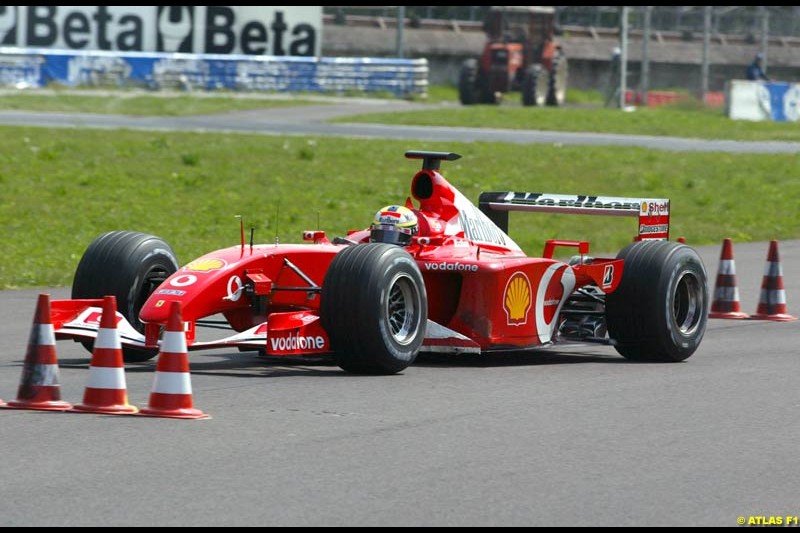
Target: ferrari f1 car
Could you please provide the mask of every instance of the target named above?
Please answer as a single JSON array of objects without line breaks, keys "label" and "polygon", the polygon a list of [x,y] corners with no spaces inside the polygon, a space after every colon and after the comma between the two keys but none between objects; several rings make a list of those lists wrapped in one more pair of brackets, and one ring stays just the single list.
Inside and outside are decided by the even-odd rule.
[{"label": "ferrari f1 car", "polygon": [[[272,356],[333,355],[340,368],[354,373],[389,374],[400,372],[413,363],[419,352],[480,353],[527,350],[569,341],[606,343],[630,360],[681,362],[695,352],[704,336],[708,312],[707,272],[698,254],[685,244],[669,241],[669,200],[515,192],[483,192],[476,207],[440,174],[440,163],[460,158],[456,153],[411,151],[405,157],[422,160],[422,168],[413,177],[404,207],[416,214],[419,229],[406,246],[371,241],[368,228],[329,240],[323,231],[305,231],[299,244],[262,244],[246,243],[243,225],[239,244],[208,253],[180,266],[170,246],[159,237],[138,232],[114,231],[100,235],[88,246],[75,272],[71,299],[51,301],[51,313],[57,338],[77,340],[90,350],[98,330],[102,297],[114,294],[118,303],[118,325],[125,361],[144,361],[156,355],[172,302],[180,302],[189,351],[210,348],[233,348]],[[591,257],[587,241],[547,240],[541,257],[529,257],[507,233],[510,211],[537,211],[635,217],[638,221],[638,235],[613,258]],[[196,333],[201,325],[225,329],[220,339],[202,339]],[[566,246],[569,262],[554,259],[555,250]]]}]

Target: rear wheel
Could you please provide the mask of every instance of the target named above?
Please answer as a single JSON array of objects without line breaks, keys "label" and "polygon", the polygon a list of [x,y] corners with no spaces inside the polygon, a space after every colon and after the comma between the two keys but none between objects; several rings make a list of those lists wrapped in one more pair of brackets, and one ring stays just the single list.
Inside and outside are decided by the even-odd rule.
[{"label": "rear wheel", "polygon": [[392,374],[402,371],[414,362],[425,335],[427,320],[427,299],[424,283],[416,261],[401,247],[382,243],[367,243],[347,247],[335,256],[326,273],[322,288],[320,314],[322,324],[328,335],[340,367],[349,372],[365,374]]},{"label": "rear wheel", "polygon": [[[116,297],[117,309],[137,331],[144,332],[144,326],[139,319],[139,313],[144,303],[153,291],[168,277],[178,269],[178,264],[175,254],[167,243],[158,237],[142,233],[126,231],[112,231],[97,237],[89,246],[83,255],[76,270],[72,287],[72,299],[93,299],[111,295]],[[139,362],[148,360],[156,355],[158,351],[151,351],[123,348],[123,357],[126,362]],[[84,346],[90,351],[94,348],[92,342],[83,342]]]},{"label": "rear wheel", "polygon": [[499,104],[498,93],[495,93],[492,89],[492,84],[489,73],[479,70],[477,74],[476,90],[479,103],[484,104],[493,104],[491,105]]},{"label": "rear wheel", "polygon": [[469,59],[464,61],[459,76],[459,97],[462,105],[472,105],[476,103],[477,99],[477,86],[476,88],[478,67],[476,59]]},{"label": "rear wheel", "polygon": [[545,104],[552,106],[560,106],[564,105],[566,98],[566,93],[568,81],[568,64],[567,57],[562,53],[554,58],[552,70],[547,74],[548,82]]},{"label": "rear wheel", "polygon": [[631,360],[676,362],[684,360],[693,354],[702,340],[706,327],[708,313],[707,280],[706,270],[697,252],[686,245],[667,241],[641,241],[630,244],[616,256],[624,260],[623,276],[618,289],[606,296],[606,319],[609,337],[616,342],[615,347],[620,354]]}]

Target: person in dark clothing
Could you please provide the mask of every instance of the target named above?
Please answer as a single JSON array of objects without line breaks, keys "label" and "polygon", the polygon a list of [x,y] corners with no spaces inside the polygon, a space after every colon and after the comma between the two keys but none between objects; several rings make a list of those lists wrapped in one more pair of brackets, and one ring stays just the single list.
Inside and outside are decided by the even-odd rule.
[{"label": "person in dark clothing", "polygon": [[762,68],[763,55],[760,51],[755,57],[752,63],[747,67],[746,76],[748,80],[758,81],[757,80],[771,81]]}]

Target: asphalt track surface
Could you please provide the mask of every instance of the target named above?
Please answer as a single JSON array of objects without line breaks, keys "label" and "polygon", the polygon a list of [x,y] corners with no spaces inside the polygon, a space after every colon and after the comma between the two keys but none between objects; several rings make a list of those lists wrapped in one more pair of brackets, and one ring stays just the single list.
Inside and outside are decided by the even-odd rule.
[{"label": "asphalt track surface", "polygon": [[134,129],[164,131],[221,131],[233,133],[276,135],[342,136],[358,138],[375,138],[423,141],[486,142],[499,142],[521,144],[543,143],[547,144],[640,147],[673,151],[707,151],[763,153],[800,153],[800,143],[773,141],[746,142],[600,133],[561,132],[480,128],[463,128],[324,122],[331,118],[362,113],[427,109],[434,113],[440,106],[398,101],[360,99],[355,104],[334,100],[328,104],[273,108],[208,115],[176,117],[140,117],[94,114],[40,113],[21,111],[0,111],[0,124],[50,127],[79,128]]},{"label": "asphalt track surface", "polygon": [[[800,439],[800,322],[712,319],[699,350],[683,364],[629,363],[608,346],[558,346],[532,353],[489,357],[423,356],[401,375],[373,377],[347,375],[326,359],[262,360],[253,353],[218,350],[190,354],[194,406],[212,416],[206,421],[0,409],[0,526],[662,526],[735,525],[738,518],[800,516],[800,462],[797,458]],[[68,288],[0,291],[0,399],[15,399],[38,293],[68,298]],[[755,313],[768,249],[767,243],[733,244],[742,310]],[[78,344],[63,340],[57,344],[63,400],[80,404],[88,376],[89,354]],[[800,316],[800,241],[782,241],[779,246],[789,313]],[[146,407],[154,376],[154,361],[125,365],[130,403]],[[699,247],[713,288],[721,247]]]}]

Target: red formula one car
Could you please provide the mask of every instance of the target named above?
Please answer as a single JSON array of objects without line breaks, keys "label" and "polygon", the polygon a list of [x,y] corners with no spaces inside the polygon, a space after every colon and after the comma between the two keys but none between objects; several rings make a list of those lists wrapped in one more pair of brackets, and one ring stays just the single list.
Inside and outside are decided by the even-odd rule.
[{"label": "red formula one car", "polygon": [[[180,267],[170,246],[160,238],[139,232],[113,231],[97,237],[86,250],[75,273],[71,300],[52,300],[51,311],[57,339],[71,338],[91,349],[102,311],[98,299],[113,294],[118,301],[118,325],[126,361],[143,361],[156,355],[172,301],[180,301],[189,350],[229,347],[275,356],[332,354],[341,368],[356,373],[394,374],[412,364],[420,351],[467,353],[525,350],[567,341],[608,343],[627,359],[657,361],[682,361],[696,351],[704,334],[708,315],[707,274],[699,255],[687,245],[669,241],[669,201],[665,199],[631,198],[512,192],[483,192],[476,207],[439,173],[440,163],[461,157],[453,153],[411,151],[405,157],[422,160],[422,168],[413,176],[409,199],[378,214],[372,228],[378,234],[407,225],[404,245],[372,242],[370,229],[352,232],[345,238],[328,239],[323,231],[304,231],[303,244],[261,244],[245,243],[243,228],[239,244],[211,252]],[[614,258],[590,257],[588,241],[547,240],[542,257],[528,257],[508,235],[508,211],[543,211],[636,217],[639,235]],[[199,325],[229,329],[221,339],[201,340],[196,334]],[[552,258],[557,247],[576,247],[577,254],[568,263]]]}]

